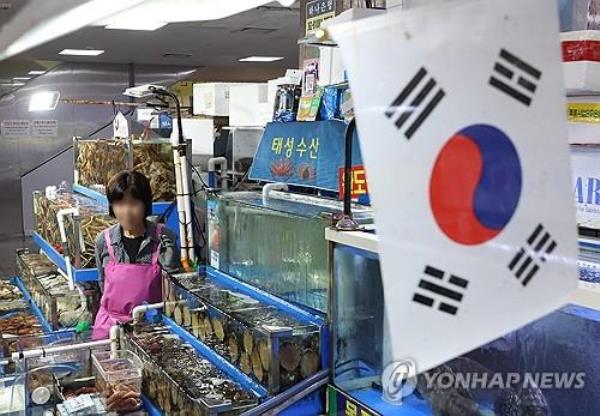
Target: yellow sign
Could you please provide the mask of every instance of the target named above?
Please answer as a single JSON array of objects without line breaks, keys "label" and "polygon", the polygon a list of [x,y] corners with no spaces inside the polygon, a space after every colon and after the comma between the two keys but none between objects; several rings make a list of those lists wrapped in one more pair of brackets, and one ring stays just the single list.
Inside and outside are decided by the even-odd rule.
[{"label": "yellow sign", "polygon": [[572,122],[583,123],[600,123],[600,103],[567,103],[567,117],[568,121]]}]

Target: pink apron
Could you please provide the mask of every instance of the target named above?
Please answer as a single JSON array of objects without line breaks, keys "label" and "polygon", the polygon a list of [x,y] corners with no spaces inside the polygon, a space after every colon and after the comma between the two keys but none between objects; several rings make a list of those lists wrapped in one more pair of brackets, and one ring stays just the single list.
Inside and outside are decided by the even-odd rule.
[{"label": "pink apron", "polygon": [[[108,229],[104,233],[109,255],[109,261],[104,269],[104,292],[101,300],[101,304],[96,317],[92,337],[95,340],[108,338],[110,328],[119,322],[125,322],[131,319],[131,312],[133,308],[146,302],[153,303],[160,302],[162,298],[161,268],[158,260],[160,249],[160,243],[155,243],[152,254],[152,260],[150,264],[126,264],[117,262]],[[162,224],[155,227],[158,239],[162,230]]]}]

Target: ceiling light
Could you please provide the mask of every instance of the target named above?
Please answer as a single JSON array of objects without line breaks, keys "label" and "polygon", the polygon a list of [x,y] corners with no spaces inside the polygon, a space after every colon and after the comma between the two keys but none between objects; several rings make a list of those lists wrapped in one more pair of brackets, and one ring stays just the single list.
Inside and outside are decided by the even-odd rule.
[{"label": "ceiling light", "polygon": [[54,110],[58,103],[61,94],[57,91],[42,91],[31,95],[29,106],[29,112],[38,111],[47,111]]},{"label": "ceiling light", "polygon": [[286,7],[290,7],[294,4],[296,0],[278,0],[278,1],[282,6]]},{"label": "ceiling light", "polygon": [[131,21],[123,22],[116,22],[105,26],[105,29],[118,30],[126,30],[149,31],[153,31],[158,29],[166,25],[166,22],[153,21],[149,20],[143,20],[140,19]]},{"label": "ceiling light", "polygon": [[30,77],[13,77],[14,80],[29,80],[32,78]]},{"label": "ceiling light", "polygon": [[12,83],[4,83],[0,84],[0,85],[5,87],[22,86],[26,84],[22,82],[14,82]]},{"label": "ceiling light", "polygon": [[84,56],[96,56],[100,55],[104,53],[104,50],[86,49],[64,49],[58,54],[63,55]]},{"label": "ceiling light", "polygon": [[40,75],[45,73],[47,71],[39,70],[32,70],[27,73],[30,75]]},{"label": "ceiling light", "polygon": [[249,57],[241,58],[238,60],[241,62],[269,62],[278,61],[284,59],[283,57],[260,56],[247,56]]}]

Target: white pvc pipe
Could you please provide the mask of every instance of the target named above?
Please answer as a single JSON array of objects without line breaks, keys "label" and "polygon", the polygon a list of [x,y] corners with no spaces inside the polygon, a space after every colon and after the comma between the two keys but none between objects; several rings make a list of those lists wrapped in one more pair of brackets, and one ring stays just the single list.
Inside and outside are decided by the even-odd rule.
[{"label": "white pvc pipe", "polygon": [[[222,173],[227,171],[228,164],[227,163],[227,159],[224,157],[218,157],[214,158],[210,158],[208,162],[208,172],[215,172],[218,165],[219,168],[220,167]],[[226,181],[221,180],[221,189],[226,190],[227,190],[227,181],[225,180]]]},{"label": "white pvc pipe", "polygon": [[269,183],[264,186],[262,190],[262,195],[263,201],[266,205],[268,198],[269,200],[269,195],[271,191],[280,190],[288,191],[288,185],[284,183],[278,182],[275,183]]},{"label": "white pvc pipe", "polygon": [[67,247],[67,240],[65,227],[64,222],[64,215],[79,215],[78,209],[73,207],[59,210],[56,215],[59,227],[59,230],[64,251],[65,255],[65,259],[66,269],[68,280],[69,289],[72,290],[74,289],[74,282],[73,278],[72,267],[70,259],[69,251]]},{"label": "white pvc pipe", "polygon": [[183,193],[181,170],[181,160],[178,149],[174,147],[173,152],[174,164],[176,180],[176,196],[179,227],[179,233],[181,246],[180,255],[182,264],[187,265],[188,261],[188,250],[183,246],[187,245],[187,233],[185,213],[185,208],[182,195]]},{"label": "white pvc pipe", "polygon": [[161,302],[159,303],[149,304],[139,305],[133,308],[132,313],[132,317],[135,323],[138,321],[138,316],[141,315],[149,310],[164,308],[165,302]]},{"label": "white pvc pipe", "polygon": [[111,352],[114,354],[115,352],[119,350],[119,325],[112,325],[109,331],[109,339]]},{"label": "white pvc pipe", "polygon": [[96,347],[109,345],[111,342],[110,338],[105,340],[92,341],[84,343],[67,345],[56,346],[45,348],[26,350],[19,352],[15,352],[10,356],[11,361],[17,361],[21,359],[29,358],[33,358],[40,357],[44,355],[56,353]]}]

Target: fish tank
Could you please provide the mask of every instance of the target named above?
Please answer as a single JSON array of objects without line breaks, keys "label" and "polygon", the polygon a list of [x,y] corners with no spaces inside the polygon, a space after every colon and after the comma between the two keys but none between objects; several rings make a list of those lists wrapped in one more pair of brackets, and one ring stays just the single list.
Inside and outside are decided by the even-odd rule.
[{"label": "fish tank", "polygon": [[26,412],[25,387],[25,370],[20,362],[15,363],[16,367],[9,374],[2,371],[8,365],[8,361],[4,361],[0,357],[0,415],[5,416],[25,416]]},{"label": "fish tank", "polygon": [[170,333],[167,328],[159,324],[142,324],[125,327],[126,334],[124,341],[127,349],[138,355],[142,362],[142,392],[166,414],[199,416],[238,415],[258,404],[258,397],[231,379],[215,366],[205,359],[176,335]]},{"label": "fish tank", "polygon": [[95,292],[74,289],[70,289],[66,278],[58,272],[53,263],[43,254],[30,253],[28,249],[17,249],[17,261],[23,282],[36,303],[53,329],[73,327],[79,322],[91,322],[91,314],[87,306],[94,302]]},{"label": "fish tank", "polygon": [[186,329],[207,346],[263,386],[271,393],[278,393],[313,375],[323,368],[324,353],[321,338],[322,321],[289,305],[285,306],[283,301],[267,303],[258,297],[238,290],[232,285],[228,285],[206,276],[201,277],[196,273],[186,273],[167,278],[163,286],[165,290],[165,315]]},{"label": "fish tank", "polygon": [[[577,305],[570,304],[496,340],[473,350],[419,376],[415,392],[403,400],[401,407],[384,402],[382,392],[381,375],[388,356],[385,346],[383,290],[375,235],[370,232],[356,232],[346,233],[327,230],[327,236],[332,248],[332,313],[331,317],[333,385],[339,394],[350,398],[372,414],[405,416],[441,414],[450,416],[483,415],[516,416],[532,415],[536,416],[563,415],[586,416],[599,413],[600,397],[597,393],[600,387],[600,358],[597,346],[600,339],[600,310]],[[484,374],[490,377],[496,374],[520,374],[521,380],[533,376],[531,383],[520,383],[500,388],[449,388],[441,389],[426,383],[427,377],[442,374],[451,374],[456,377],[468,374]],[[552,389],[543,383],[547,373],[562,380],[562,389],[558,383]],[[347,408],[332,406],[328,415],[344,415]]]},{"label": "fish tank", "polygon": [[175,199],[176,193],[175,171],[172,146],[169,139],[87,139],[77,137],[73,139],[74,146],[75,184],[81,185],[105,194],[108,181],[116,174],[124,170],[135,170],[141,172],[149,179],[153,193],[153,201],[171,201]]},{"label": "fish tank", "polygon": [[[98,234],[108,227],[116,223],[115,219],[108,215],[108,206],[100,205],[94,200],[85,196],[60,189],[55,195],[49,196],[39,191],[33,192],[33,200],[35,227],[37,233],[60,253],[69,255],[71,263],[77,269],[95,268],[95,240]],[[66,239],[66,245],[61,240],[58,215],[61,210],[75,208],[79,213],[68,213],[63,216]]]},{"label": "fish tank", "polygon": [[[343,210],[341,201],[275,191],[265,200],[260,192],[237,192],[217,194],[207,201],[209,246],[209,262],[212,267],[291,302],[322,312],[327,313],[329,297],[329,271],[327,242],[324,237],[324,231]],[[356,220],[361,223],[371,223],[373,219],[371,208],[355,205],[353,209]]]}]

